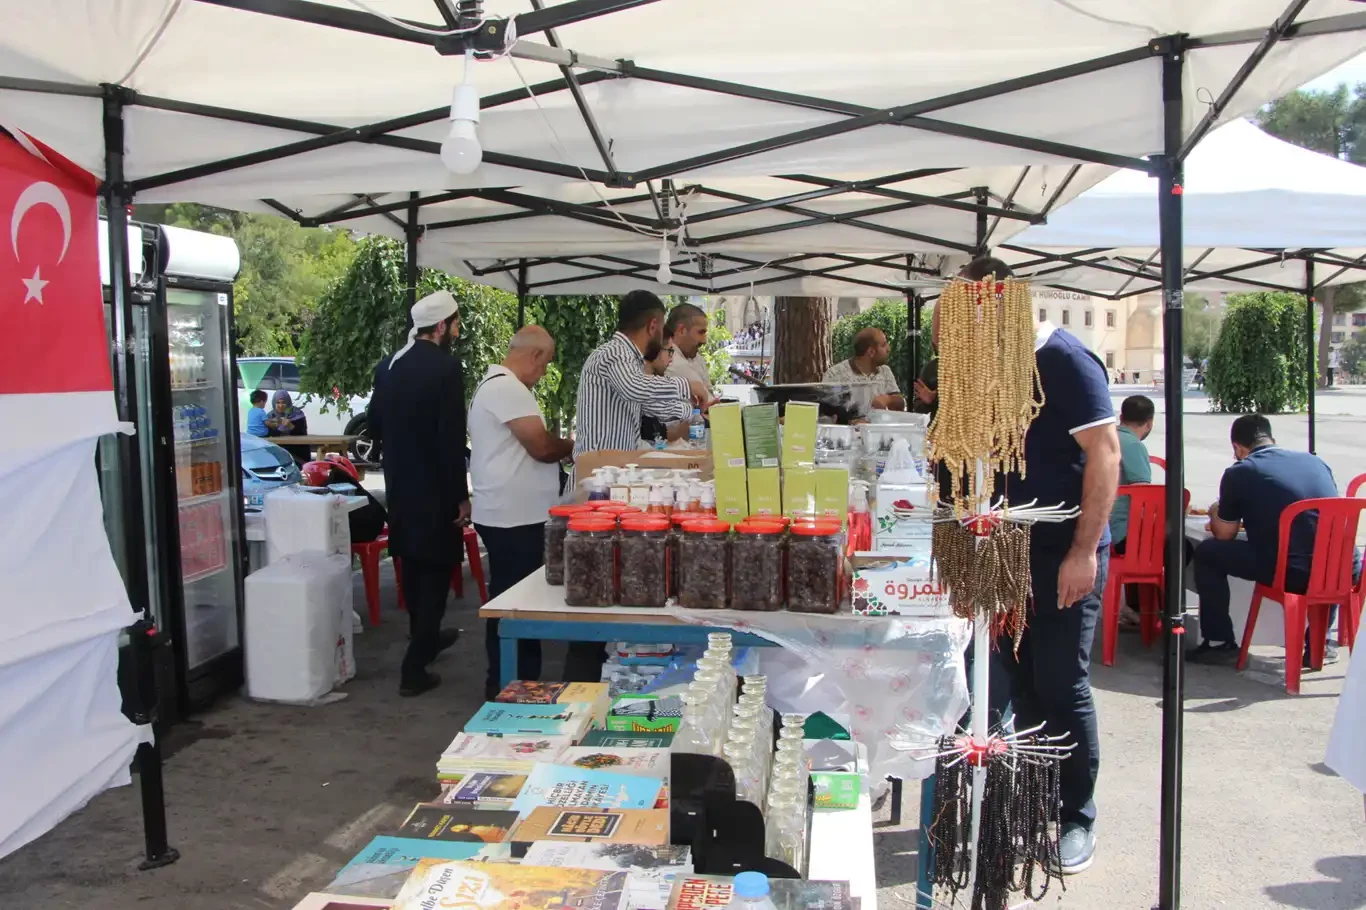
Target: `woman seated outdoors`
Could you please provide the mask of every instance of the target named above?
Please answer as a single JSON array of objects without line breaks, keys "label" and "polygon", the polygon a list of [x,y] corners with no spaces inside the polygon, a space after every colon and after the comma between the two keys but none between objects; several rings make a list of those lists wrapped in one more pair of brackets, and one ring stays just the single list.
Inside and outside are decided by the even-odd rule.
[{"label": "woman seated outdoors", "polygon": [[[273,398],[273,407],[265,422],[270,438],[308,435],[307,418],[302,410],[294,406],[290,395],[286,390],[275,391]],[[306,446],[281,445],[301,465],[310,459],[310,449]]]}]

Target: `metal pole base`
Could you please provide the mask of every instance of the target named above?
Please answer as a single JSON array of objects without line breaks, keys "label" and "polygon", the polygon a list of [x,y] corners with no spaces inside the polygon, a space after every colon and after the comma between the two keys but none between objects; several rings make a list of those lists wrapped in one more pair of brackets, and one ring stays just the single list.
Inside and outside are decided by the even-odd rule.
[{"label": "metal pole base", "polygon": [[167,847],[164,852],[157,856],[149,856],[138,864],[138,871],[147,871],[164,867],[175,863],[180,859],[180,855],[179,851],[172,847]]}]

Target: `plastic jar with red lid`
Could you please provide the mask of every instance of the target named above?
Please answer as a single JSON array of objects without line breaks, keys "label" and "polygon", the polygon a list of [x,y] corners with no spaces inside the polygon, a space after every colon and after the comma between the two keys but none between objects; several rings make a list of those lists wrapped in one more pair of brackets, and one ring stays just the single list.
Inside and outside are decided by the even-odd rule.
[{"label": "plastic jar with red lid", "polygon": [[731,527],[726,522],[715,519],[701,519],[685,522],[681,527],[683,533],[679,543],[679,556],[678,599],[681,606],[693,609],[722,609],[727,606],[731,563]]},{"label": "plastic jar with red lid", "polygon": [[594,507],[591,503],[558,505],[550,507],[544,533],[543,559],[547,584],[562,585],[564,581],[564,543],[569,521],[574,516],[594,512]]},{"label": "plastic jar with red lid", "polygon": [[687,511],[675,511],[669,516],[672,526],[669,536],[670,569],[669,574],[669,596],[677,598],[679,594],[679,542],[683,536],[682,525],[689,521],[709,519],[713,517],[703,513]]},{"label": "plastic jar with red lid", "polygon": [[783,524],[764,517],[754,517],[735,526],[735,536],[731,544],[732,565],[730,602],[732,609],[769,612],[780,610],[783,605],[783,558],[785,531]]},{"label": "plastic jar with red lid", "polygon": [[787,556],[787,606],[790,611],[828,614],[837,612],[839,607],[841,570],[843,559],[840,524],[837,520],[825,521],[795,521],[790,529]]},{"label": "plastic jar with red lid", "polygon": [[586,515],[570,518],[564,544],[564,565],[565,603],[572,606],[597,607],[615,604],[616,554],[618,533],[616,520],[610,516],[596,517]]},{"label": "plastic jar with red lid", "polygon": [[619,541],[620,569],[619,600],[624,606],[663,607],[668,597],[670,524],[668,517],[647,515],[622,517]]}]

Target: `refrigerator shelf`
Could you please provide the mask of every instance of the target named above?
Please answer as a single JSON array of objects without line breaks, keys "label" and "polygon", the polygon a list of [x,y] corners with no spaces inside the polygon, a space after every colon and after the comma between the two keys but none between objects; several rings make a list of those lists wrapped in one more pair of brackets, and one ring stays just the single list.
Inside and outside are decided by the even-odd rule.
[{"label": "refrigerator shelf", "polygon": [[184,585],[192,584],[216,575],[228,569],[228,565],[224,564],[213,568],[207,569],[191,575],[186,576],[183,580]]},{"label": "refrigerator shelf", "polygon": [[220,442],[221,438],[217,436],[192,440],[178,440],[174,442],[174,446],[178,449],[185,449],[205,445],[212,445]]},{"label": "refrigerator shelf", "polygon": [[218,386],[213,383],[205,383],[186,385],[172,385],[170,390],[174,393],[205,391],[217,390]]},{"label": "refrigerator shelf", "polygon": [[182,509],[201,504],[218,500],[227,495],[228,491],[224,490],[213,493],[181,498],[178,503],[178,507]]}]

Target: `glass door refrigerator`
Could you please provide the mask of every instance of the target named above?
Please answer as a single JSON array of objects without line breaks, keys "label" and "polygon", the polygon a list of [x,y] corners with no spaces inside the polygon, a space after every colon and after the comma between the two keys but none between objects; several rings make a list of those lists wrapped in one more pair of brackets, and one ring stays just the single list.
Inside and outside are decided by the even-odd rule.
[{"label": "glass door refrigerator", "polygon": [[159,693],[171,717],[194,711],[243,682],[242,611],[244,596],[245,552],[235,372],[232,282],[240,265],[237,249],[232,239],[165,226],[142,226],[143,269],[135,288],[132,318],[137,430],[134,438],[141,479],[141,507],[147,545],[114,538],[114,549],[125,561],[143,560],[146,583],[146,605],[150,618],[169,640],[174,666],[172,690]]}]

